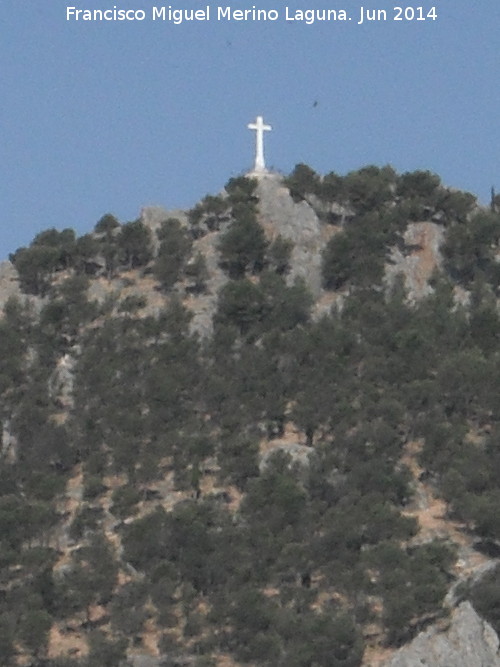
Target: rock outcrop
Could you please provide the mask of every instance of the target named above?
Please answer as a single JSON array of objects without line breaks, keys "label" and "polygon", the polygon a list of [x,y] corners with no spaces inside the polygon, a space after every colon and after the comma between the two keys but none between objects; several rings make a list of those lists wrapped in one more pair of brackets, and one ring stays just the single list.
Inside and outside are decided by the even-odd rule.
[{"label": "rock outcrop", "polygon": [[273,440],[267,443],[267,446],[261,449],[259,460],[259,468],[262,472],[267,467],[269,460],[275,453],[280,452],[290,456],[292,463],[296,463],[303,467],[307,467],[309,464],[309,458],[314,452],[314,448],[295,442],[289,442],[285,440]]},{"label": "rock outcrop", "polygon": [[170,218],[178,219],[183,225],[187,225],[187,217],[185,212],[178,209],[168,210],[160,206],[146,206],[141,209],[139,220],[152,231],[152,241],[156,252],[160,244],[157,234],[157,232],[161,227],[162,222],[163,222]]},{"label": "rock outcrop", "polygon": [[62,409],[71,409],[73,406],[73,398],[74,376],[75,358],[69,354],[65,353],[58,361],[49,381],[49,394],[52,400],[56,401]]},{"label": "rock outcrop", "polygon": [[4,305],[11,296],[15,296],[20,297],[22,294],[19,285],[17,272],[11,261],[2,261],[0,264],[0,311],[3,310]]},{"label": "rock outcrop", "polygon": [[191,322],[191,330],[203,337],[211,335],[213,328],[213,317],[217,309],[218,293],[228,280],[227,276],[219,266],[220,258],[218,247],[220,237],[218,232],[212,232],[197,240],[194,244],[194,252],[200,252],[205,259],[208,274],[208,278],[206,286],[206,292],[198,296],[193,295],[186,300],[185,304],[193,314],[193,318]]},{"label": "rock outcrop", "polygon": [[[257,195],[259,199],[258,210],[258,218],[265,231],[267,238],[271,241],[279,235],[285,239],[292,241],[293,245],[290,261],[290,271],[287,277],[288,284],[293,284],[298,277],[302,279],[316,299],[321,293],[321,252],[325,243],[320,222],[311,206],[305,202],[295,203],[284,185],[282,175],[267,172],[258,177]],[[191,329],[204,337],[210,335],[212,330],[212,319],[217,307],[218,293],[228,279],[219,266],[220,257],[218,250],[220,239],[220,232],[212,232],[194,242],[194,251],[202,253],[206,261],[209,277],[205,294],[187,299],[186,305],[193,314]]]},{"label": "rock outcrop", "polygon": [[392,283],[397,275],[403,275],[408,294],[409,300],[417,300],[426,296],[433,291],[428,282],[434,271],[441,266],[441,256],[439,249],[444,239],[444,227],[432,222],[409,223],[403,236],[404,248],[393,248],[386,269],[385,277],[388,284]]},{"label": "rock outcrop", "polygon": [[282,177],[277,174],[267,173],[258,180],[257,194],[259,198],[259,219],[269,237],[280,235],[285,239],[292,241],[294,245],[290,260],[291,269],[288,276],[288,282],[292,285],[296,278],[302,278],[315,298],[321,294],[321,253],[324,243],[320,222],[311,206],[304,201],[296,204],[282,181]]},{"label": "rock outcrop", "polygon": [[444,631],[439,631],[437,627],[433,626],[418,635],[411,643],[397,651],[389,661],[384,663],[383,667],[500,667],[500,658],[498,654],[499,640],[493,628],[477,614],[469,602],[463,602],[452,613],[450,626]]}]

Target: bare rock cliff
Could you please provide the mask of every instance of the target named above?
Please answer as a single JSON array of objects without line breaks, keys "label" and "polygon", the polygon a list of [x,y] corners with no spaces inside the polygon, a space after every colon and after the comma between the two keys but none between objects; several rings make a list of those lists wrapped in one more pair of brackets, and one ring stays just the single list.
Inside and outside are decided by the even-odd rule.
[{"label": "bare rock cliff", "polygon": [[21,292],[18,281],[18,275],[16,270],[10,261],[7,260],[0,262],[0,311],[2,310],[8,299],[12,296],[20,296]]},{"label": "bare rock cliff", "polygon": [[384,663],[383,667],[500,667],[500,658],[498,654],[499,640],[493,628],[477,614],[469,602],[463,602],[452,613],[451,622],[446,631],[442,632],[434,625],[417,636],[411,643],[397,651],[389,661]]},{"label": "bare rock cliff", "polygon": [[419,300],[433,291],[429,284],[429,280],[436,269],[441,267],[442,258],[439,249],[444,239],[444,228],[432,222],[410,222],[403,236],[404,248],[393,248],[390,255],[389,262],[386,266],[385,279],[390,285],[398,274],[403,276],[410,300]]},{"label": "bare rock cliff", "polygon": [[311,206],[304,201],[297,203],[291,197],[288,188],[282,183],[282,177],[276,174],[269,173],[259,179],[257,191],[259,202],[260,221],[268,236],[279,235],[293,242],[294,246],[290,260],[291,270],[288,277],[288,282],[293,284],[296,278],[302,278],[315,298],[321,294],[321,251],[324,245],[324,241],[319,220]]}]

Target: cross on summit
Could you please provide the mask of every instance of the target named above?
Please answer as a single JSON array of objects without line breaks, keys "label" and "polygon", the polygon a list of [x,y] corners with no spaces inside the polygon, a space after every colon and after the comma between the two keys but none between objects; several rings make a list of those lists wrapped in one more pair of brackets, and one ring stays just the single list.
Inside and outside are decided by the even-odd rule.
[{"label": "cross on summit", "polygon": [[247,128],[256,131],[256,150],[254,172],[266,172],[264,157],[264,143],[263,141],[264,131],[269,131],[273,128],[270,125],[264,124],[262,116],[257,116],[255,122],[248,124]]}]

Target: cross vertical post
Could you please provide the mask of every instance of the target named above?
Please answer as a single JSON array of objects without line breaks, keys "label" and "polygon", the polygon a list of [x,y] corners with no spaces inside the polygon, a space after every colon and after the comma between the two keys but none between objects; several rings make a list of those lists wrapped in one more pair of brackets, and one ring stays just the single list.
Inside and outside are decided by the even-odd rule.
[{"label": "cross vertical post", "polygon": [[264,131],[269,131],[273,128],[270,125],[264,124],[262,116],[257,116],[255,123],[248,124],[248,129],[255,130],[256,132],[256,150],[254,171],[259,172],[265,171],[264,150],[264,140],[263,142]]}]

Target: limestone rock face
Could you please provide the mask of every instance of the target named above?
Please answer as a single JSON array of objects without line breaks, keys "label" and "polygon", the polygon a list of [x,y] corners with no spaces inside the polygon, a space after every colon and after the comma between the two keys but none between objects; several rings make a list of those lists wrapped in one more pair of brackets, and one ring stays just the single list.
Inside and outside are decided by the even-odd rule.
[{"label": "limestone rock face", "polygon": [[[259,221],[263,227],[270,241],[279,235],[292,241],[294,245],[290,261],[291,269],[287,277],[288,284],[293,284],[296,278],[302,277],[315,298],[321,293],[321,253],[324,243],[318,218],[312,208],[305,202],[296,204],[291,197],[288,190],[283,184],[281,175],[266,172],[258,175],[257,195],[259,199]],[[195,252],[199,251],[204,255],[209,275],[206,293],[187,300],[186,304],[193,314],[191,329],[204,337],[210,335],[213,327],[212,319],[217,307],[218,293],[228,279],[219,266],[220,258],[218,247],[220,236],[225,230],[221,228],[220,232],[209,233],[194,243]],[[257,175],[250,173],[250,177]]]},{"label": "limestone rock face", "polygon": [[18,442],[16,436],[11,431],[11,426],[10,419],[7,418],[0,422],[0,450],[3,460],[9,463],[15,463],[17,460],[17,456]]},{"label": "limestone rock face", "polygon": [[282,184],[282,177],[277,174],[267,173],[258,180],[257,194],[259,198],[259,205],[260,221],[264,228],[267,235],[274,236],[280,235],[294,243],[291,259],[291,270],[286,280],[291,284],[299,277],[304,279],[307,286],[315,298],[321,293],[321,253],[324,243],[319,220],[311,206],[305,202],[295,203],[290,195],[289,190]]},{"label": "limestone rock face", "polygon": [[449,628],[444,632],[439,632],[434,625],[420,634],[409,644],[397,651],[389,661],[384,663],[383,667],[500,667],[500,657],[498,656],[499,640],[493,628],[485,621],[479,617],[469,602],[463,602],[453,612]]},{"label": "limestone rock face", "polygon": [[168,210],[160,206],[147,206],[142,208],[140,214],[140,221],[154,231],[160,228],[162,222],[170,218],[177,218],[182,224],[187,225],[187,220],[186,213],[180,209]]},{"label": "limestone rock face", "polygon": [[390,257],[390,262],[386,267],[386,272],[385,276],[387,283],[391,284],[398,273],[403,275],[410,300],[417,300],[431,293],[432,289],[428,282],[435,269],[440,267],[442,259],[439,248],[444,238],[444,227],[432,222],[417,222],[409,223],[404,235],[405,250],[393,248]]},{"label": "limestone rock face", "polygon": [[2,261],[0,264],[0,311],[2,310],[8,299],[12,296],[21,296],[21,291],[19,287],[17,271],[10,261]]},{"label": "limestone rock face", "polygon": [[68,409],[73,407],[74,368],[75,364],[75,360],[70,354],[66,354],[60,358],[51,376],[49,383],[49,394],[53,400],[57,400],[60,406]]},{"label": "limestone rock face", "polygon": [[220,256],[218,250],[218,245],[220,241],[220,235],[216,232],[212,232],[197,240],[194,244],[195,253],[199,252],[204,256],[209,277],[206,286],[206,292],[201,295],[193,296],[187,300],[186,305],[193,314],[193,318],[190,324],[191,331],[195,332],[204,337],[210,336],[213,330],[213,317],[217,309],[218,296],[219,292],[228,280],[227,276],[219,266]]},{"label": "limestone rock face", "polygon": [[140,213],[140,221],[152,231],[152,242],[156,253],[160,244],[156,232],[161,228],[161,223],[170,218],[177,218],[183,225],[187,225],[187,217],[185,212],[177,209],[173,210],[168,210],[160,206],[145,206]]}]

